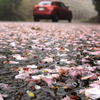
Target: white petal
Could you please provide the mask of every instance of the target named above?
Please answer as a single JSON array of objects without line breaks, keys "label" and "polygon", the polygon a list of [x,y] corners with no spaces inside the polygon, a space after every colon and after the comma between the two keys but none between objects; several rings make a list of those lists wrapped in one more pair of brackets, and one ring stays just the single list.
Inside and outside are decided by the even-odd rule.
[{"label": "white petal", "polygon": [[26,67],[31,68],[37,68],[37,66],[35,65],[29,65]]},{"label": "white petal", "polygon": [[85,90],[85,94],[88,98],[89,97],[94,100],[95,99],[96,99],[100,98],[100,89],[96,88],[90,88]]},{"label": "white petal", "polygon": [[1,94],[0,95],[0,100],[4,100]]},{"label": "white petal", "polygon": [[36,89],[40,89],[41,87],[39,85],[35,85],[35,87]]}]

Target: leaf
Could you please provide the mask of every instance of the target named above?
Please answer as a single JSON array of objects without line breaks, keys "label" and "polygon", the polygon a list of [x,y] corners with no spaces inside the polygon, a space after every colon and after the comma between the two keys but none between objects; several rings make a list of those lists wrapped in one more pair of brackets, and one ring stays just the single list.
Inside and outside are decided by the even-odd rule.
[{"label": "leaf", "polygon": [[4,61],[3,64],[5,64],[9,63],[9,61]]},{"label": "leaf", "polygon": [[29,97],[35,97],[35,94],[32,92],[28,90],[26,92]]},{"label": "leaf", "polygon": [[11,60],[15,57],[11,57],[9,58],[7,59],[10,60]]},{"label": "leaf", "polygon": [[39,66],[36,68],[40,69],[44,66]]},{"label": "leaf", "polygon": [[35,86],[31,86],[31,88],[30,86],[31,90],[35,91],[36,90]]},{"label": "leaf", "polygon": [[66,89],[69,89],[71,87],[65,86],[60,88]]},{"label": "leaf", "polygon": [[77,100],[78,97],[75,95],[71,95],[70,98],[76,100]]},{"label": "leaf", "polygon": [[44,73],[48,73],[48,70],[43,70]]},{"label": "leaf", "polygon": [[64,47],[60,47],[60,50],[65,50],[65,48]]},{"label": "leaf", "polygon": [[49,87],[52,89],[58,89],[56,88],[58,87],[54,86]]},{"label": "leaf", "polygon": [[27,67],[23,67],[24,72],[25,71],[29,71],[29,68]]}]

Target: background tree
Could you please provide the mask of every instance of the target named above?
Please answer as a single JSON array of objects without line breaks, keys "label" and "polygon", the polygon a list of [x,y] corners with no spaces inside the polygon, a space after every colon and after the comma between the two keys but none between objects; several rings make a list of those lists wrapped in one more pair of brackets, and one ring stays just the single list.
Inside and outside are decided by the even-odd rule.
[{"label": "background tree", "polygon": [[93,0],[93,4],[95,5],[95,9],[98,13],[99,17],[100,15],[100,0]]},{"label": "background tree", "polygon": [[11,20],[9,21],[13,20],[17,20],[19,16],[20,17],[21,16],[17,13],[20,6],[21,6],[22,0],[0,0],[0,20]]}]

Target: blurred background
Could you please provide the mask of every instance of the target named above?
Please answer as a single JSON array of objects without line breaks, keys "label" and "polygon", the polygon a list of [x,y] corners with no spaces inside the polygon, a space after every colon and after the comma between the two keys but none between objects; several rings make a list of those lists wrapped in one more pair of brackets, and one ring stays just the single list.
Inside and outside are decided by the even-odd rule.
[{"label": "blurred background", "polygon": [[[40,0],[0,0],[0,21],[33,21],[32,11],[35,4],[38,4]],[[100,0],[58,0],[64,2],[67,7],[68,5],[70,10],[71,9],[73,13],[73,18],[74,20],[87,21],[91,21],[100,22]]]}]

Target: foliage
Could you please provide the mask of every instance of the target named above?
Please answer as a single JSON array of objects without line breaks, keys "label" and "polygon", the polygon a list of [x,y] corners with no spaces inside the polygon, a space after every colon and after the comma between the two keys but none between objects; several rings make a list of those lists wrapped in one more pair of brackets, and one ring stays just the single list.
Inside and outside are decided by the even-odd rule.
[{"label": "foliage", "polygon": [[100,0],[93,0],[93,4],[95,5],[95,9],[98,13],[99,17],[100,15]]},{"label": "foliage", "polygon": [[17,12],[20,6],[21,6],[22,0],[0,0],[0,20],[15,20],[19,17],[20,17]]}]

